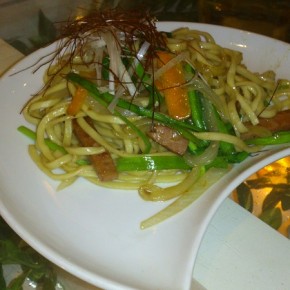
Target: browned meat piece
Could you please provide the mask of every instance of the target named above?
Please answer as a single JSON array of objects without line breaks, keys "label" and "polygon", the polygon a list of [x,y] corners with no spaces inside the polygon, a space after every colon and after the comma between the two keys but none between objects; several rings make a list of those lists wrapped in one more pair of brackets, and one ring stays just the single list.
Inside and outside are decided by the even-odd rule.
[{"label": "browned meat piece", "polygon": [[[259,123],[257,126],[265,128],[272,132],[285,131],[289,131],[290,129],[290,111],[289,109],[287,110],[278,112],[273,118],[259,118]],[[256,136],[250,133],[246,133],[241,136],[244,140],[256,137]],[[246,126],[253,126],[248,123],[245,123]]]},{"label": "browned meat piece", "polygon": [[[118,174],[113,160],[109,152],[106,151],[102,153],[94,155],[90,155],[90,159],[95,170],[98,176],[101,181],[111,181],[117,178]],[[85,132],[79,125],[76,120],[77,119],[73,119],[73,127],[74,133],[77,138],[83,147],[99,147],[100,145]],[[90,123],[92,122],[88,119],[85,120]]]},{"label": "browned meat piece", "polygon": [[290,130],[290,111],[289,109],[284,111],[279,112],[272,118],[259,118],[259,125],[266,128],[271,131],[273,132],[282,131],[286,131]]},{"label": "browned meat piece", "polygon": [[182,137],[179,133],[172,129],[168,127],[160,125],[156,125],[151,132],[148,133],[149,137],[159,144],[163,146],[169,150],[180,155],[184,154],[187,148],[188,144],[188,140]]}]

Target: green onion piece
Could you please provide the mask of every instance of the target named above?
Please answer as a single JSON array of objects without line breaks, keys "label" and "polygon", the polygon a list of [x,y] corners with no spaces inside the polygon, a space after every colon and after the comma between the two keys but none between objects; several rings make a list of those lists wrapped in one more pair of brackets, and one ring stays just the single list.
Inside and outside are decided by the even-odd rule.
[{"label": "green onion piece", "polygon": [[201,99],[201,93],[195,90],[191,90],[188,92],[188,96],[191,110],[191,117],[194,124],[194,125],[202,131],[204,131],[206,130],[206,126],[204,121],[203,112],[203,107]]},{"label": "green onion piece", "polygon": [[264,145],[262,146],[271,145],[278,145],[288,143],[290,142],[290,131],[280,131],[282,132],[277,132],[272,135],[273,136],[265,137],[260,137],[244,141],[248,144],[251,145]]},{"label": "green onion piece", "polygon": [[[67,152],[64,147],[61,146],[57,144],[50,140],[51,139],[46,138],[45,141],[46,144],[50,150],[55,151],[57,150],[63,153],[64,154],[68,153]],[[20,132],[26,136],[34,141],[36,141],[36,133],[30,129],[24,126],[20,126],[16,129]]]},{"label": "green onion piece", "polygon": [[194,77],[196,73],[195,68],[194,70],[193,66],[186,62],[183,66],[184,71],[187,73],[192,77]]},{"label": "green onion piece", "polygon": [[75,163],[80,166],[86,165],[90,165],[91,163],[89,160],[85,159],[79,159],[78,161],[77,159]]},{"label": "green onion piece", "polygon": [[239,163],[243,161],[248,157],[249,157],[250,154],[248,152],[242,151],[240,152],[233,152],[225,156],[225,157],[228,161],[230,163]]},{"label": "green onion piece", "polygon": [[179,169],[188,170],[192,168],[185,162],[182,156],[153,156],[147,155],[145,156],[123,157],[118,158],[116,161],[116,167],[119,172],[128,171],[139,171],[158,170]]},{"label": "green onion piece", "polygon": [[34,141],[36,141],[36,133],[30,129],[24,126],[19,126],[17,129],[18,131],[22,133],[29,138]]},{"label": "green onion piece", "polygon": [[149,103],[147,107],[148,108],[153,108],[155,104],[155,102],[157,99],[159,103],[162,98],[162,97],[160,93],[154,85],[153,86],[150,84],[151,80],[150,76],[147,74],[146,73],[141,63],[139,62],[136,67],[136,71],[135,69],[136,74],[140,79],[145,88],[149,93]]},{"label": "green onion piece", "polygon": [[144,84],[145,88],[147,88],[151,86],[150,83],[150,78],[148,74],[146,74],[144,69],[141,63],[139,61],[138,64],[136,66],[135,72],[138,77],[142,80],[143,86]]},{"label": "green onion piece", "polygon": [[195,143],[191,141],[190,141],[188,145],[188,148],[191,153],[195,153],[197,149],[197,147]]},{"label": "green onion piece", "polygon": [[[230,130],[233,128],[229,128],[229,125],[224,122],[221,118],[215,107],[213,107],[213,110],[216,121],[216,125],[219,132],[224,133],[231,134]],[[227,142],[221,141],[220,144],[220,150],[222,154],[227,155],[231,154],[236,151],[233,144]]]},{"label": "green onion piece", "polygon": [[228,159],[223,156],[217,156],[213,161],[206,165],[205,164],[205,169],[208,170],[211,168],[224,168],[224,169],[228,168],[229,164]]}]

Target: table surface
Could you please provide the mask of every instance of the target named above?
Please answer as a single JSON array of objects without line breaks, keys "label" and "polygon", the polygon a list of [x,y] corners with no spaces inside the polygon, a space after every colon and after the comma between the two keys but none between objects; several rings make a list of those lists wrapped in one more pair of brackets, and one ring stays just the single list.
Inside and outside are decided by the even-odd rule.
[{"label": "table surface", "polygon": [[[259,289],[270,290],[274,289],[278,290],[289,289],[290,281],[290,241],[246,211],[230,199],[226,199],[220,207],[211,222],[206,232],[199,250],[193,274],[193,282],[192,289],[225,290],[239,289],[243,290],[246,289],[255,290]],[[8,68],[24,56],[23,54],[13,48],[5,41],[0,38],[0,75]],[[79,280],[77,289],[88,289],[88,286]],[[38,1],[44,4],[47,9],[49,7],[48,1]],[[0,8],[2,2],[8,3],[9,1],[0,1]],[[20,5],[22,3],[28,1],[19,1]],[[0,11],[4,12],[1,7]]]}]

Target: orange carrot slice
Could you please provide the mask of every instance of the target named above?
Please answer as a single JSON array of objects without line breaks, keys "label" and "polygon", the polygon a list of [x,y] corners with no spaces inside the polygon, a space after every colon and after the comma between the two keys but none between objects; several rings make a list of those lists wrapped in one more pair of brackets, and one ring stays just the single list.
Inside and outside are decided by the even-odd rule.
[{"label": "orange carrot slice", "polygon": [[68,115],[72,115],[73,116],[77,114],[81,109],[81,108],[85,101],[88,94],[86,89],[82,88],[83,87],[78,87],[73,97],[72,96],[72,100],[68,107],[67,112]]},{"label": "orange carrot slice", "polygon": [[[163,92],[168,110],[168,114],[173,118],[178,119],[184,119],[190,116],[190,106],[187,94],[186,88],[182,86],[186,82],[181,65],[180,63],[169,69],[156,81],[156,85],[157,89]],[[167,63],[174,58],[174,55],[168,52],[162,51],[157,52],[158,62],[158,66],[161,67]]]}]

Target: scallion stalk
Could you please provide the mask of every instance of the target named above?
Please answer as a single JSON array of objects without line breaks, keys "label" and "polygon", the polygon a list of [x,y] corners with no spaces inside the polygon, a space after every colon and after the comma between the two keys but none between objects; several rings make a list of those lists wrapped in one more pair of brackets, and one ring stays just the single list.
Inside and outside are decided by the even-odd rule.
[{"label": "scallion stalk", "polygon": [[188,95],[191,111],[191,118],[195,126],[201,130],[201,131],[205,131],[206,130],[206,126],[204,121],[202,101],[201,100],[201,95],[198,91],[194,90],[189,90]]},{"label": "scallion stalk", "polygon": [[252,139],[246,140],[245,142],[250,145],[260,145],[264,146],[271,145],[278,145],[288,143],[290,143],[290,131],[283,131],[279,132],[273,133],[273,135],[268,137],[260,137]]},{"label": "scallion stalk", "polygon": [[116,167],[119,172],[126,171],[143,171],[158,170],[179,169],[188,170],[192,168],[184,161],[183,157],[175,155],[169,156],[160,156],[146,155],[142,155],[144,156],[121,157],[116,160]]},{"label": "scallion stalk", "polygon": [[[45,138],[45,142],[49,149],[53,151],[55,151],[57,150],[64,154],[67,154],[67,152],[64,147],[63,147],[59,145],[47,138]],[[20,132],[29,138],[34,141],[36,141],[36,133],[30,129],[24,126],[20,126],[16,129]]]}]

